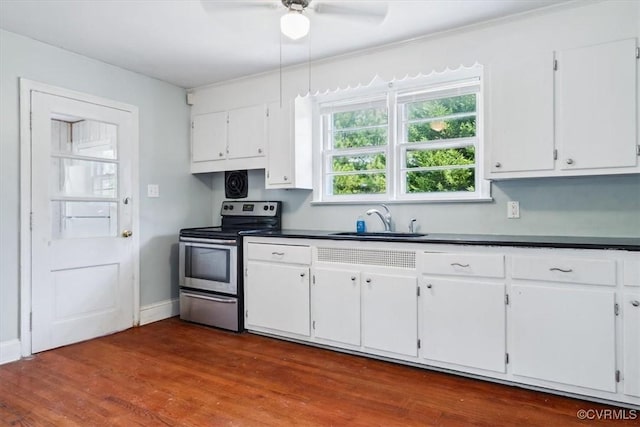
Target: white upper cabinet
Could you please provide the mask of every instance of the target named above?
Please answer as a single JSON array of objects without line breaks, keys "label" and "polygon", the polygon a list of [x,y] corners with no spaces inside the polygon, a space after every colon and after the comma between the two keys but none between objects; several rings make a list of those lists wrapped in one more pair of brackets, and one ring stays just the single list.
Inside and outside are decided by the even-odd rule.
[{"label": "white upper cabinet", "polygon": [[565,50],[558,53],[558,67],[556,77],[557,92],[556,97],[557,142],[559,167],[563,170],[606,168],[625,168],[634,167],[638,164],[636,133],[637,120],[636,55],[636,42],[634,38],[582,48]]},{"label": "white upper cabinet", "polygon": [[306,189],[312,189],[312,114],[311,99],[307,98],[298,98],[294,101],[268,104],[268,152],[265,183],[267,189],[293,188]]},{"label": "white upper cabinet", "polygon": [[501,63],[491,67],[490,110],[490,120],[488,136],[489,162],[487,169],[491,176],[499,177],[512,172],[535,171],[550,171],[554,170],[553,107],[553,54],[548,51],[517,60]]},{"label": "white upper cabinet", "polygon": [[222,160],[226,159],[227,135],[227,112],[212,113],[197,115],[193,117],[192,126],[192,163]]},{"label": "white upper cabinet", "polygon": [[226,111],[216,112],[192,116],[192,153],[191,172],[196,173],[243,169],[259,169],[265,167],[266,137],[266,109],[264,104]]},{"label": "white upper cabinet", "polygon": [[248,107],[231,110],[228,113],[228,158],[233,159],[240,158],[261,157],[265,156],[266,136],[266,111],[264,105],[257,105]]},{"label": "white upper cabinet", "polygon": [[637,43],[635,38],[589,46],[529,55],[523,59],[494,64],[489,69],[488,95],[490,107],[487,137],[486,174],[489,179],[640,173],[637,127],[638,123]]}]

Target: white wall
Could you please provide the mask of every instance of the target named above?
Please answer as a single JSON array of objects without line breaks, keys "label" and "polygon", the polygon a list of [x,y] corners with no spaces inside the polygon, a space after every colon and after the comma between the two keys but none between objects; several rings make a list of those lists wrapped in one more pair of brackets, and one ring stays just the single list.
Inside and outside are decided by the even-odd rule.
[{"label": "white wall", "polygon": [[[377,73],[384,79],[398,78],[480,62],[485,68],[485,91],[490,92],[491,65],[538,52],[545,52],[640,36],[640,1],[606,1],[601,3],[581,2],[512,19],[373,50],[354,55],[321,61],[311,65],[311,90],[321,92],[369,83]],[[492,185],[493,203],[467,203],[395,204],[391,207],[397,230],[404,230],[410,218],[416,217],[423,232],[553,235],[640,237],[640,175],[573,178],[533,179],[498,182]],[[307,65],[285,70],[280,88],[277,72],[195,89],[195,103],[191,113],[198,114],[278,100],[281,89],[285,99],[307,91],[309,72]],[[311,196],[307,191],[265,191],[262,170],[250,173],[251,188],[249,197],[255,199],[282,199],[285,203],[284,227],[294,228],[351,230],[355,228],[355,218],[371,205],[330,206],[310,204]],[[214,211],[224,198],[222,174],[214,174]],[[520,200],[521,219],[506,219],[506,204],[508,200]],[[368,218],[369,229],[382,228],[375,218]]]},{"label": "white wall", "polygon": [[[180,227],[210,225],[212,203],[211,178],[206,176],[194,176],[189,173],[189,108],[185,103],[184,89],[14,34],[0,30],[0,241],[0,349],[3,342],[11,342],[19,336],[19,210],[19,77],[87,93],[135,105],[139,108],[140,231],[141,253],[141,305],[147,305],[177,297],[177,234]],[[146,186],[151,183],[160,185],[160,199],[146,199]]]}]

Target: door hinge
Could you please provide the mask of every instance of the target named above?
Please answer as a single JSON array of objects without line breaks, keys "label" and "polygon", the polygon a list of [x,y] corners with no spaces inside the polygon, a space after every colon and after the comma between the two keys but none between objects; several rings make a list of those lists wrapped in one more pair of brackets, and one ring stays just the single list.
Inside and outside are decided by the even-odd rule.
[{"label": "door hinge", "polygon": [[267,170],[266,174],[267,178],[270,178],[270,172]]},{"label": "door hinge", "polygon": [[245,312],[245,317],[248,318],[248,308]]},{"label": "door hinge", "polygon": [[618,316],[619,314],[619,305],[618,303],[614,303],[614,312],[615,316]]},{"label": "door hinge", "polygon": [[509,364],[509,353],[505,353],[505,364]]},{"label": "door hinge", "polygon": [[29,323],[29,331],[32,331],[33,325],[33,314],[34,313],[30,312]]},{"label": "door hinge", "polygon": [[266,110],[266,117],[269,117],[270,116],[270,112],[268,107]]},{"label": "door hinge", "polygon": [[509,299],[509,294],[505,294],[505,305],[509,305],[510,300]]},{"label": "door hinge", "polygon": [[29,223],[29,227],[32,232],[33,229],[33,212],[30,212]]},{"label": "door hinge", "polygon": [[195,127],[193,120],[191,123],[191,128],[194,129]]},{"label": "door hinge", "polygon": [[640,156],[640,145],[638,145],[637,148],[637,155]]},{"label": "door hinge", "polygon": [[315,319],[312,323],[312,329],[315,330],[316,328],[316,323]]},{"label": "door hinge", "polygon": [[29,115],[29,129],[32,130],[32,112],[30,112]]},{"label": "door hinge", "polygon": [[621,374],[620,370],[616,370],[615,375],[615,380],[618,384],[620,382],[621,378]]},{"label": "door hinge", "polygon": [[420,288],[418,285],[417,290],[417,296],[420,296],[421,294]]},{"label": "door hinge", "polygon": [[421,341],[419,338],[417,341],[417,348],[420,349],[421,347]]},{"label": "door hinge", "polygon": [[312,275],[312,284],[315,284],[316,282],[315,275]]},{"label": "door hinge", "polygon": [[559,150],[555,149],[553,151],[553,159],[556,160],[558,159],[558,151]]},{"label": "door hinge", "polygon": [[554,59],[553,66],[553,70],[556,71],[558,70],[558,60],[556,59]]},{"label": "door hinge", "polygon": [[245,267],[245,272],[244,270],[245,277],[248,277],[248,267]]},{"label": "door hinge", "polygon": [[639,59],[640,59],[640,47],[636,47],[636,58]]}]

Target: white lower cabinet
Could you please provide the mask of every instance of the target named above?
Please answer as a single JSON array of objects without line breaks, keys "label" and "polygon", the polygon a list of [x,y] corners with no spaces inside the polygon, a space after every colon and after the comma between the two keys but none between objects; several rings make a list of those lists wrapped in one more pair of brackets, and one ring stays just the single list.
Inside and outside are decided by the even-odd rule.
[{"label": "white lower cabinet", "polygon": [[382,274],[372,274],[363,272],[362,295],[362,344],[364,348],[378,350],[410,356],[417,356],[417,278]]},{"label": "white lower cabinet", "polygon": [[513,375],[526,377],[610,392],[616,392],[615,292],[610,290],[572,289],[549,286],[542,284],[512,285],[512,303],[510,317],[510,325],[512,337],[510,351]]},{"label": "white lower cabinet", "polygon": [[625,293],[623,300],[622,312],[623,320],[623,369],[624,391],[625,395],[640,397],[640,292],[634,293]]},{"label": "white lower cabinet", "polygon": [[245,291],[247,297],[246,324],[248,328],[256,327],[306,336],[310,335],[309,277],[309,266],[303,266],[251,261],[246,264]]},{"label": "white lower cabinet", "polygon": [[421,284],[421,355],[424,359],[505,373],[506,363],[505,283],[478,282],[460,279],[444,279],[425,276]]},{"label": "white lower cabinet", "polygon": [[312,320],[314,337],[342,344],[346,344],[360,346],[361,315],[360,306],[360,272],[353,270],[339,270],[323,268],[316,268],[312,272],[313,276],[311,296]]}]

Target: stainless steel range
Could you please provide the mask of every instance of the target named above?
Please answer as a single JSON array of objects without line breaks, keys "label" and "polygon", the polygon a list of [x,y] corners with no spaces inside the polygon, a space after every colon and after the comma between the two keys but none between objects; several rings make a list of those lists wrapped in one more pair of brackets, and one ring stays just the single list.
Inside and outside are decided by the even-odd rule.
[{"label": "stainless steel range", "polygon": [[180,319],[235,331],[244,330],[243,317],[243,301],[242,248],[240,232],[255,230],[281,230],[281,201],[224,201],[221,207],[222,224],[218,227],[189,228],[180,230],[179,259],[180,310]]}]

